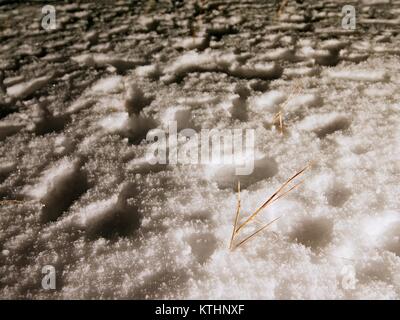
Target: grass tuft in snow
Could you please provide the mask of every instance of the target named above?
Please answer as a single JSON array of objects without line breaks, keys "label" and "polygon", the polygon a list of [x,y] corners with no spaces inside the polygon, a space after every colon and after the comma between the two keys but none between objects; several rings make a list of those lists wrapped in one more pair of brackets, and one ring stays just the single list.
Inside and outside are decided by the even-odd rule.
[{"label": "grass tuft in snow", "polygon": [[311,163],[295,174],[284,183],[257,209],[246,219],[243,223],[239,224],[239,220],[241,204],[240,195],[240,180],[238,183],[238,187],[237,206],[235,218],[231,237],[229,246],[230,250],[237,248],[250,240],[281,217],[276,218],[268,223],[264,224],[249,235],[245,237],[241,240],[235,243],[235,239],[238,235],[241,230],[247,225],[254,220],[261,211],[266,208],[279,199],[283,197],[300,185],[302,181],[294,185],[287,190],[287,186],[293,181],[305,172],[311,165]]}]

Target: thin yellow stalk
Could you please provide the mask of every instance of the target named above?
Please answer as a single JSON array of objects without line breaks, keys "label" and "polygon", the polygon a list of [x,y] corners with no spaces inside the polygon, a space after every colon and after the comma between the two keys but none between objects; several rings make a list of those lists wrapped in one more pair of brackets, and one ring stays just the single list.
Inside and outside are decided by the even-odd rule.
[{"label": "thin yellow stalk", "polygon": [[241,205],[240,200],[240,181],[238,181],[238,187],[237,204],[237,209],[234,222],[232,234],[230,242],[229,248],[232,249],[232,246],[234,238],[236,231],[237,224],[239,217],[240,209]]},{"label": "thin yellow stalk", "polygon": [[[270,197],[255,211],[243,223],[238,226],[238,224],[241,206],[240,199],[240,182],[238,182],[237,208],[233,228],[229,246],[230,250],[232,250],[242,245],[251,239],[262,231],[278,219],[281,217],[279,217],[266,224],[258,220],[257,214],[262,210],[287,194],[304,182],[301,181],[288,189],[290,190],[285,190],[286,186],[296,178],[302,174],[306,169],[312,165],[312,161],[309,164],[290,178],[277,189],[271,197]],[[253,220],[258,224],[262,224],[262,227],[261,227],[255,231],[235,245],[234,243],[235,237],[243,227],[244,227]]]},{"label": "thin yellow stalk", "polygon": [[287,194],[292,191],[292,190],[296,188],[304,182],[302,181],[298,183],[292,187],[288,190],[286,191],[282,194],[275,198],[270,203],[270,205]]},{"label": "thin yellow stalk", "polygon": [[288,0],[283,0],[280,5],[277,12],[277,15],[279,18],[282,13],[283,13],[284,9],[286,6],[288,2]]},{"label": "thin yellow stalk", "polygon": [[270,222],[266,224],[262,227],[250,235],[240,242],[239,243],[236,247],[237,248],[242,245],[256,235],[262,231],[274,222],[280,218],[279,216],[278,218],[276,218]]},{"label": "thin yellow stalk", "polygon": [[294,95],[299,93],[301,91],[300,84],[296,82],[294,86],[294,90],[291,91],[289,95],[284,102],[281,107],[279,112],[276,113],[273,119],[273,125],[278,119],[279,123],[280,133],[283,134],[284,134],[283,112],[283,110],[288,104],[290,100]]},{"label": "thin yellow stalk", "polygon": [[281,134],[283,134],[284,133],[283,122],[282,112],[280,111],[277,113],[276,113],[273,119],[273,123],[275,123],[278,119],[279,123],[279,126]]},{"label": "thin yellow stalk", "polygon": [[285,187],[293,180],[304,172],[308,167],[307,165],[306,167],[301,170],[294,175],[285,182],[270,198],[268,198],[266,202],[262,205],[244,222],[236,229],[236,233],[237,233],[246,225],[252,220],[253,220],[258,213],[266,207],[276,200],[280,198],[298,186],[299,185],[296,185],[286,192],[282,194],[280,194]]},{"label": "thin yellow stalk", "polygon": [[[269,204],[270,205],[271,205],[276,201],[284,196],[303,183],[303,181],[302,181],[298,183],[282,194],[272,200]],[[264,222],[257,220],[257,217],[255,217],[254,216],[253,221],[259,224],[264,224]]]}]

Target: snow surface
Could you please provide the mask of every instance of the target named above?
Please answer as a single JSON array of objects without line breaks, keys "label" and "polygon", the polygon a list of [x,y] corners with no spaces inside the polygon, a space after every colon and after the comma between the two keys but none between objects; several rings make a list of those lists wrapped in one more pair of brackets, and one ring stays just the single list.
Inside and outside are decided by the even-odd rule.
[{"label": "snow surface", "polygon": [[[400,299],[400,187],[400,102],[399,23],[400,1],[364,0],[357,5],[357,26],[355,31],[343,29],[340,24],[342,1],[289,1],[278,15],[279,3],[260,1],[192,1],[174,6],[169,1],[130,3],[123,1],[74,4],[56,4],[58,29],[50,31],[41,30],[39,16],[33,19],[33,12],[40,12],[40,5],[10,4],[0,6],[0,156],[0,298],[70,299],[103,298],[343,299]],[[255,168],[250,176],[235,176],[235,166],[211,163],[195,165],[150,164],[145,136],[151,129],[166,129],[171,120],[178,121],[178,129],[255,129]],[[302,176],[303,184],[260,214],[260,222],[280,218],[250,242],[232,251],[228,249],[236,207],[236,182],[241,181],[242,212],[248,214],[260,205],[286,180],[312,160],[313,166]],[[48,291],[41,287],[42,269],[46,265],[54,265],[57,275],[57,289]],[[283,134],[273,117],[281,111],[284,127]]]}]

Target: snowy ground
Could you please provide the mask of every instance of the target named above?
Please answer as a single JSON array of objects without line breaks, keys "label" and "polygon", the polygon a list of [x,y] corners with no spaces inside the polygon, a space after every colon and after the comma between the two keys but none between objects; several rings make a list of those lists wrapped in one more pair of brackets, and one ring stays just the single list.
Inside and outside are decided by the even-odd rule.
[{"label": "snowy ground", "polygon": [[[0,207],[0,298],[141,298],[382,299],[400,299],[400,214],[399,210],[400,138],[400,46],[400,1],[289,1],[189,1],[173,6],[170,1],[119,2],[111,4],[56,4],[57,30],[45,31],[40,27],[41,5],[6,4],[0,5],[0,117],[0,196],[2,200]],[[232,167],[204,165],[150,165],[144,158],[148,145],[143,140],[151,128],[164,128],[175,118],[181,128],[255,129],[257,158],[255,170],[251,176],[237,177]],[[282,217],[247,244],[232,251],[228,249],[236,206],[235,182],[241,178],[243,212],[251,213],[287,179],[311,161],[314,165],[303,176],[303,184],[262,213],[261,221]],[[345,3],[356,6],[357,27],[354,31],[341,28],[341,9]],[[44,265],[54,265],[57,277],[56,290],[44,290],[41,285]],[[273,119],[282,106],[285,134],[281,134]]]}]

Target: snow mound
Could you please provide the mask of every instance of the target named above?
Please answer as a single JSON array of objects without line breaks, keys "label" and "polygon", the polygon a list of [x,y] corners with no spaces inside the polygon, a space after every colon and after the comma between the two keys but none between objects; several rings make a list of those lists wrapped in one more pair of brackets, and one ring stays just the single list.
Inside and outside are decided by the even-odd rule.
[{"label": "snow mound", "polygon": [[44,205],[41,213],[41,217],[44,222],[54,221],[78,198],[86,191],[86,179],[85,175],[80,169],[81,163],[79,159],[71,160],[67,158],[64,158],[50,168],[43,172],[39,182],[35,186],[27,187],[24,193],[25,195],[32,199],[39,201]]},{"label": "snow mound", "polygon": [[382,70],[354,70],[350,71],[346,70],[330,70],[327,72],[327,76],[332,79],[350,80],[354,81],[375,82],[383,82],[388,80],[389,76],[387,72]]},{"label": "snow mound", "polygon": [[19,83],[14,85],[7,88],[7,94],[11,96],[16,98],[23,99],[30,96],[31,95],[36,91],[44,87],[51,81],[53,77],[51,76],[42,76],[27,82]]},{"label": "snow mound", "polygon": [[317,114],[308,116],[298,124],[298,129],[308,131],[314,132],[318,137],[322,138],[337,131],[341,131],[346,129],[350,126],[351,122],[348,115],[334,112],[329,114]]},{"label": "snow mound", "polygon": [[101,67],[112,66],[118,70],[116,71],[122,72],[134,68],[135,66],[144,64],[145,62],[144,60],[136,59],[127,59],[119,58],[112,56],[104,54],[83,54],[78,56],[72,57],[72,60],[80,64],[83,64],[89,66],[97,67]]},{"label": "snow mound", "polygon": [[122,89],[122,77],[118,76],[112,76],[100,80],[92,87],[92,91],[96,93],[113,93],[120,92]]},{"label": "snow mound", "polygon": [[177,58],[171,65],[164,69],[165,74],[161,79],[167,83],[181,81],[188,73],[197,72],[222,72],[236,77],[248,79],[256,78],[265,79],[273,79],[278,78],[282,75],[283,70],[277,63],[245,65],[239,62],[240,57],[232,53],[216,53],[208,51],[201,53],[194,51],[190,51]]},{"label": "snow mound", "polygon": [[285,101],[287,96],[283,92],[279,91],[273,90],[259,96],[254,97],[251,99],[250,106],[254,111],[261,112],[267,112],[274,113],[278,111],[278,108],[281,103]]}]

